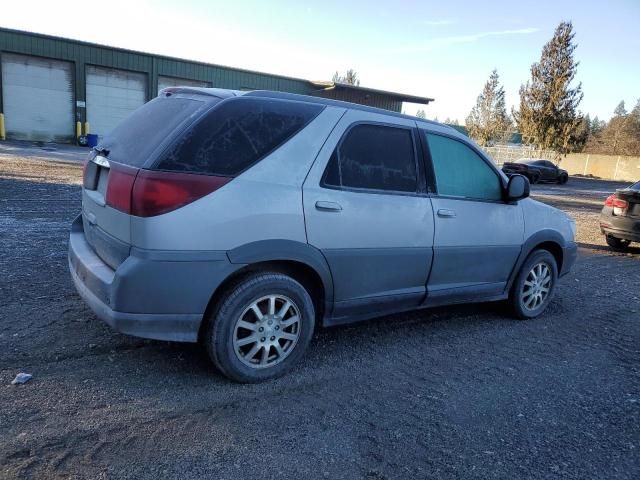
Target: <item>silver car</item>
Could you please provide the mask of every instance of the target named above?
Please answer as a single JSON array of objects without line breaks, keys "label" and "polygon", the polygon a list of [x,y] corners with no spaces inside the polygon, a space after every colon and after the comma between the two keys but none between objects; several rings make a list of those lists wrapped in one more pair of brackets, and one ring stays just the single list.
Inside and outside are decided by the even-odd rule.
[{"label": "silver car", "polygon": [[72,223],[68,266],[79,294],[97,315],[119,332],[154,339],[203,343],[220,372],[237,381],[254,382],[277,376],[300,360],[316,328],[352,322],[391,313],[454,303],[507,300],[518,318],[538,317],[550,303],[558,278],[567,273],[576,259],[575,222],[561,211],[530,199],[527,179],[517,174],[508,179],[472,141],[448,126],[396,113],[328,99],[267,91],[242,92],[178,87],[167,89],[120,124],[93,149],[85,165],[81,215]]}]

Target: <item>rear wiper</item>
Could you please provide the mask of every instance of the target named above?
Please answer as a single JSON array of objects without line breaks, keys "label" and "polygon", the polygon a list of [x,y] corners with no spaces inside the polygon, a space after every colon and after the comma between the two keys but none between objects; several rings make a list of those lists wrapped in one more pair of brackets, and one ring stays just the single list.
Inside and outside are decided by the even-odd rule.
[{"label": "rear wiper", "polygon": [[103,147],[93,147],[93,149],[96,153],[102,155],[100,156],[107,157],[109,154],[110,152],[111,151]]}]

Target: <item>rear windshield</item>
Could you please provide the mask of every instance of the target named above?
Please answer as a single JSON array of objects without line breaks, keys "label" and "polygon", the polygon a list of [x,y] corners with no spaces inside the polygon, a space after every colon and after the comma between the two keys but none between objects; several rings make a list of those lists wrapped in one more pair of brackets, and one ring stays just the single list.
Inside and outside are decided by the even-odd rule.
[{"label": "rear windshield", "polygon": [[630,186],[629,188],[635,190],[640,190],[640,181]]},{"label": "rear windshield", "polygon": [[157,168],[161,170],[179,171],[228,176],[237,175],[280,146],[301,129],[322,110],[322,106],[301,102],[249,97],[241,97],[228,100],[220,104],[196,124],[189,128],[181,138],[158,163]]},{"label": "rear windshield", "polygon": [[133,112],[104,137],[97,147],[109,150],[108,158],[116,162],[138,167],[142,167],[153,152],[170,134],[191,117],[203,106],[204,102],[196,99],[173,96],[169,97],[157,97]]}]

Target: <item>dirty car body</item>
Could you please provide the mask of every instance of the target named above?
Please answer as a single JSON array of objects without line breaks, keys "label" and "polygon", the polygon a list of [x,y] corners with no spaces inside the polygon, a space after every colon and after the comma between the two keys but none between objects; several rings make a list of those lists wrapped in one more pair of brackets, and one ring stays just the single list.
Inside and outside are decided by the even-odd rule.
[{"label": "dirty car body", "polygon": [[215,364],[228,376],[240,381],[258,381],[280,374],[302,354],[316,325],[330,326],[408,310],[455,303],[510,300],[519,318],[538,316],[549,303],[556,279],[569,272],[576,256],[575,223],[561,211],[528,198],[528,181],[518,174],[509,180],[474,143],[448,126],[386,111],[332,100],[269,91],[241,92],[216,89],[170,88],[131,115],[92,151],[85,165],[81,213],[71,227],[68,265],[78,292],[97,315],[119,332],[154,339],[205,343]]}]

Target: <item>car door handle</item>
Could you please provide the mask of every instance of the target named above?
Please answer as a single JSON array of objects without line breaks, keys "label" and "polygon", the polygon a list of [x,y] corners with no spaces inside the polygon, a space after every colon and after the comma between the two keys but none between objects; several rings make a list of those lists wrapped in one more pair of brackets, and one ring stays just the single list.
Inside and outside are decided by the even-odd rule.
[{"label": "car door handle", "polygon": [[451,218],[456,216],[456,215],[455,211],[448,209],[440,209],[437,211],[437,215],[440,217]]},{"label": "car door handle", "polygon": [[342,210],[342,208],[340,204],[334,202],[322,201],[317,201],[315,204],[316,209],[322,211],[331,211],[338,212]]}]

